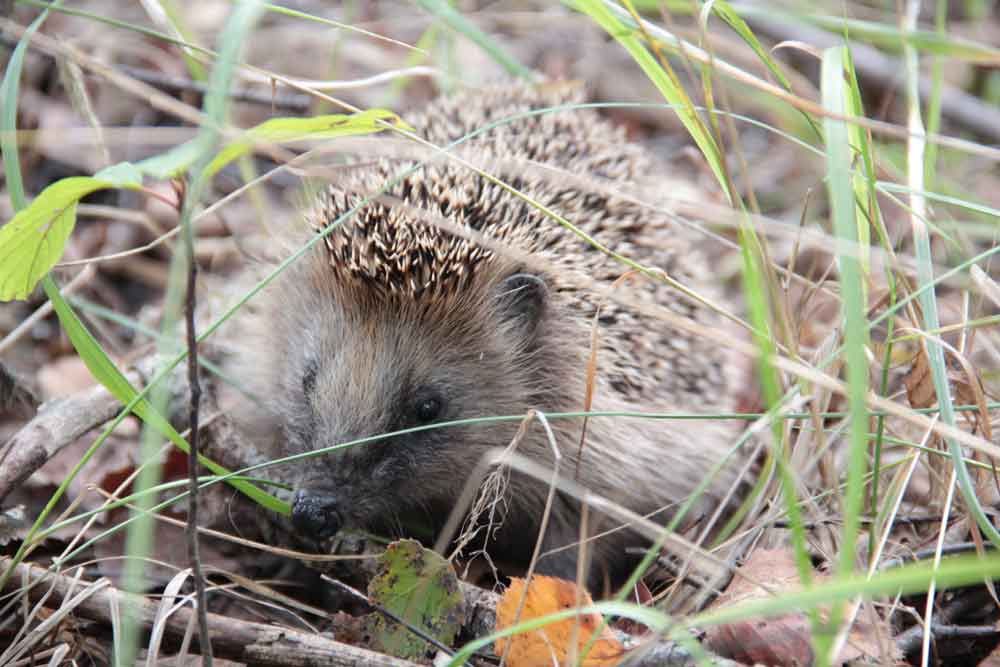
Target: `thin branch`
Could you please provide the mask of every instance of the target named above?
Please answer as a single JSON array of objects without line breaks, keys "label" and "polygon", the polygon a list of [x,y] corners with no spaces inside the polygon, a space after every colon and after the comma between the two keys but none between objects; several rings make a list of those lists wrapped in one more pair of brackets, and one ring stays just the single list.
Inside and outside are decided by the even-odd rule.
[{"label": "thin branch", "polygon": [[186,333],[188,350],[189,426],[190,431],[188,456],[189,490],[190,495],[186,533],[189,560],[194,582],[201,654],[204,667],[212,667],[212,655],[211,638],[208,631],[207,604],[204,579],[199,551],[198,524],[199,486],[198,476],[199,466],[199,412],[201,397],[201,388],[199,378],[198,347],[195,320],[196,298],[197,262],[195,255],[192,227],[189,216],[184,219],[182,237],[187,263],[187,279],[185,309]]}]

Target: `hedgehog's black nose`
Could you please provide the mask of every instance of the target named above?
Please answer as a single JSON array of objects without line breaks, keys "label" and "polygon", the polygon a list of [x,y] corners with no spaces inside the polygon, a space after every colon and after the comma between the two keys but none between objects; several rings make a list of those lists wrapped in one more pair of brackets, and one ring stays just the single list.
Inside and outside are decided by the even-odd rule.
[{"label": "hedgehog's black nose", "polygon": [[332,494],[325,492],[300,489],[295,494],[292,507],[292,522],[296,530],[305,536],[320,539],[325,539],[334,535],[340,530],[342,523],[339,514],[336,510],[337,500]]}]

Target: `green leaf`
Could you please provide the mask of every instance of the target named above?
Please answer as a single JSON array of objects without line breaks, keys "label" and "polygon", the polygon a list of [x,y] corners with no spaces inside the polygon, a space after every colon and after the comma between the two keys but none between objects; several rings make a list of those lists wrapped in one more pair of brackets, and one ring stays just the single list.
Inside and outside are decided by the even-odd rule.
[{"label": "green leaf", "polygon": [[[378,572],[369,584],[368,593],[371,602],[387,610],[446,645],[452,644],[464,620],[464,599],[451,565],[436,552],[426,549],[414,540],[400,540],[390,545],[379,559]],[[375,648],[405,659],[422,659],[433,648],[406,627],[377,612],[365,617],[365,627],[371,635]]]},{"label": "green leaf", "polygon": [[[72,177],[60,180],[43,190],[31,204],[0,229],[0,301],[27,298],[39,281],[61,258],[67,240],[75,224],[76,204],[81,198],[101,189],[116,188],[139,189],[144,173],[160,179],[177,175],[194,163],[205,148],[206,143],[200,136],[163,154],[134,164],[125,162],[105,168],[93,177]],[[372,109],[352,115],[335,114],[308,118],[278,118],[269,120],[251,129],[241,138],[229,144],[212,160],[207,169],[207,176],[211,176],[231,161],[247,153],[258,141],[286,142],[310,138],[321,139],[378,132],[392,125],[412,130],[393,112],[382,109]]]},{"label": "green leaf", "polygon": [[103,168],[94,175],[94,178],[115,184],[116,187],[129,188],[136,188],[142,185],[142,171],[135,165],[127,161]]},{"label": "green leaf", "polygon": [[81,198],[98,190],[116,187],[138,188],[126,180],[121,180],[127,170],[111,173],[114,180],[89,177],[72,177],[61,180],[45,188],[28,207],[21,210],[0,230],[0,301],[27,298],[37,284],[60,259],[67,240],[75,224],[76,205]]},{"label": "green leaf", "polygon": [[230,143],[218,153],[206,169],[206,177],[212,176],[230,162],[250,152],[257,142],[285,143],[307,139],[324,139],[381,132],[390,125],[413,130],[394,113],[384,109],[370,109],[354,114],[339,114],[325,115],[308,118],[273,118],[250,129],[240,138]]},{"label": "green leaf", "polygon": [[204,148],[204,141],[196,138],[179,145],[161,154],[140,161],[137,166],[143,173],[159,180],[169,179],[187,170],[198,158]]}]

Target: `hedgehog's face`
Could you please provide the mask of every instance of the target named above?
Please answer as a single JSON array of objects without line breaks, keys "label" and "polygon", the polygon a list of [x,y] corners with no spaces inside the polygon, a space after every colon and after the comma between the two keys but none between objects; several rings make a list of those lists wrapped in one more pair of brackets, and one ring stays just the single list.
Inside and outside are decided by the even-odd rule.
[{"label": "hedgehog's face", "polygon": [[305,310],[310,316],[274,332],[287,351],[279,371],[283,399],[278,409],[287,454],[334,448],[326,454],[299,462],[293,476],[298,488],[293,506],[293,523],[306,537],[327,538],[346,526],[384,532],[432,530],[446,519],[469,476],[490,449],[507,446],[518,425],[513,421],[451,425],[447,422],[525,413],[530,407],[541,407],[545,361],[536,348],[547,309],[545,284],[536,277],[518,274],[497,280],[477,297],[460,300],[448,312],[410,307],[402,301],[361,308],[309,295]]}]

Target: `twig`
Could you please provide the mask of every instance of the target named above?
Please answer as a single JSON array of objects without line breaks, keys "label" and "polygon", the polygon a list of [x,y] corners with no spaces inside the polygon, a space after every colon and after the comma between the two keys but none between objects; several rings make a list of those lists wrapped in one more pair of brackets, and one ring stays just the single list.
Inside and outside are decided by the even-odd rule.
[{"label": "twig", "polygon": [[[879,569],[883,571],[892,568],[901,566],[906,563],[933,559],[938,551],[936,547],[929,547],[907,555],[904,555],[889,559],[880,564]],[[989,542],[985,542],[981,545],[977,545],[973,542],[965,542],[942,546],[940,551],[942,556],[948,556],[975,552],[981,548],[986,551],[992,551],[996,548]]]},{"label": "twig", "polygon": [[[183,78],[166,75],[149,69],[120,65],[114,65],[113,69],[124,75],[152,86],[167,93],[195,92],[203,95],[208,89],[204,83]],[[308,111],[311,101],[307,95],[294,93],[266,93],[245,89],[228,91],[228,96],[235,101],[257,104],[300,113]],[[4,35],[0,35],[0,43],[11,50],[16,46],[17,41]],[[51,60],[55,60],[53,54],[35,51]]]},{"label": "twig", "polygon": [[[989,593],[984,587],[962,595],[943,607],[937,614],[938,622],[931,624],[931,633],[934,638],[950,638],[955,636],[949,635],[947,629],[940,637],[937,632],[939,628],[950,628],[961,618],[969,614],[994,605]],[[903,655],[910,654],[920,649],[925,628],[923,622],[918,622],[897,636],[895,640],[896,646]]]},{"label": "twig", "polygon": [[189,395],[189,426],[190,432],[188,458],[189,486],[189,498],[186,532],[188,555],[194,583],[201,655],[204,667],[212,667],[212,654],[211,639],[208,630],[206,590],[199,550],[198,523],[199,487],[198,473],[199,467],[199,411],[201,399],[201,388],[199,377],[198,349],[195,319],[196,297],[197,261],[195,256],[192,226],[188,216],[184,220],[182,236],[187,263],[187,278],[185,308],[186,335],[189,354],[187,360]]},{"label": "twig", "polygon": [[934,640],[959,639],[988,638],[997,637],[1000,633],[1000,629],[990,625],[981,626],[973,625],[968,626],[956,625],[948,625],[937,623],[931,624],[931,630]]}]

